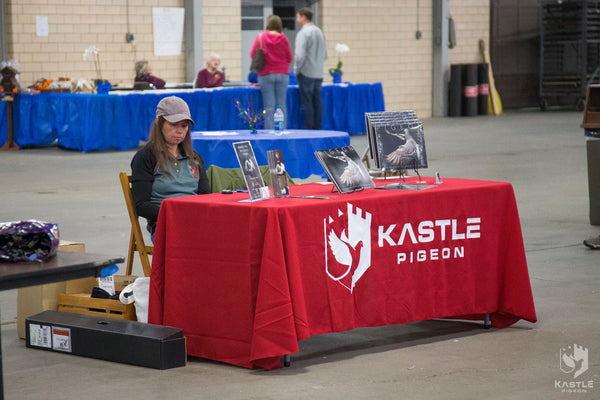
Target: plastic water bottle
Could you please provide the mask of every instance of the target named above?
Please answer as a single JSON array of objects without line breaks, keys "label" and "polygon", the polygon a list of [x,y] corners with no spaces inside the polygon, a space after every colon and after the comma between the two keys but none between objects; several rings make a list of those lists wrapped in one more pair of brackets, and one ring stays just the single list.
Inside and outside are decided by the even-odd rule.
[{"label": "plastic water bottle", "polygon": [[274,119],[274,128],[276,132],[276,134],[281,134],[283,133],[284,125],[284,115],[282,109],[278,106],[275,112],[273,117]]}]

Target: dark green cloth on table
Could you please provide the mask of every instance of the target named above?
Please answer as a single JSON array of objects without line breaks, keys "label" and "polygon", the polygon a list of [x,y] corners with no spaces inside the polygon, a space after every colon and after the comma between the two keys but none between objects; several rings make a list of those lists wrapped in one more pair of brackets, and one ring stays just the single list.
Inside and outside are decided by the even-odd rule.
[{"label": "dark green cloth on table", "polygon": [[[210,184],[211,192],[216,193],[226,189],[233,190],[243,190],[247,189],[243,178],[242,172],[240,168],[222,168],[211,164],[206,171]],[[270,186],[270,177],[268,165],[261,165],[259,168],[265,184],[266,186]],[[295,184],[287,172],[286,173],[288,180],[288,184],[290,185]]]}]

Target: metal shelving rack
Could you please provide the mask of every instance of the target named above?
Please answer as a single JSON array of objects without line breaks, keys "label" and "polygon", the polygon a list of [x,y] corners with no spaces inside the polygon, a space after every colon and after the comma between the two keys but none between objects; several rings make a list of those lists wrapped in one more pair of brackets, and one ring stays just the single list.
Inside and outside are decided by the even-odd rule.
[{"label": "metal shelving rack", "polygon": [[573,104],[579,112],[584,109],[586,89],[589,84],[600,83],[600,0],[542,0],[540,16],[540,105],[543,111],[551,105],[564,105]]}]

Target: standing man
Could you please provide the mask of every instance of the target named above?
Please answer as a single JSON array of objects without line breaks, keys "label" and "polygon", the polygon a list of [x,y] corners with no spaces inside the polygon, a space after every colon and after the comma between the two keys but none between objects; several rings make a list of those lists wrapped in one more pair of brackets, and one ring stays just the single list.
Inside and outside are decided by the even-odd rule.
[{"label": "standing man", "polygon": [[321,129],[322,112],[321,93],[321,87],[323,79],[323,73],[324,63],[327,58],[326,44],[324,35],[320,29],[312,23],[313,13],[309,8],[305,7],[298,10],[296,16],[296,20],[301,27],[295,39],[295,70],[297,77],[301,102],[304,114],[305,129]]}]

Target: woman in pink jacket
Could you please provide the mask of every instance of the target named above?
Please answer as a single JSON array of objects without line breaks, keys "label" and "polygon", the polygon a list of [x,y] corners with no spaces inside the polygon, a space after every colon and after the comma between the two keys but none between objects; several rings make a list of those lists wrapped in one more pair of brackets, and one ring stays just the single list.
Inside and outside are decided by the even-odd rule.
[{"label": "woman in pink jacket", "polygon": [[[283,28],[282,22],[279,16],[275,15],[270,15],[267,19],[266,30],[257,36],[251,50],[250,55],[252,58],[256,50],[262,46],[264,53],[264,61],[263,68],[258,74],[258,82],[260,86],[263,102],[263,108],[269,112],[274,112],[278,106],[281,108],[284,114],[284,127],[286,126],[287,116],[286,99],[289,80],[289,66],[293,59],[291,47],[287,38],[282,32]],[[264,129],[274,129],[274,122],[272,117],[265,120]]]}]

